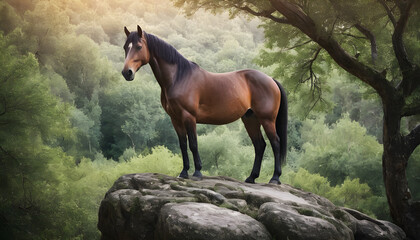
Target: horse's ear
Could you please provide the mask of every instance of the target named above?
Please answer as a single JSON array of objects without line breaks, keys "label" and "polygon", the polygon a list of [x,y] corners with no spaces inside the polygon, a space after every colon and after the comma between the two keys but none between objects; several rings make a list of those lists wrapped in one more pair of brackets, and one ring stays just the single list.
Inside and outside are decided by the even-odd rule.
[{"label": "horse's ear", "polygon": [[125,27],[124,26],[124,31],[127,37],[130,35],[130,31]]},{"label": "horse's ear", "polygon": [[137,29],[138,35],[141,40],[143,33],[143,32],[140,26],[138,25],[137,24]]}]

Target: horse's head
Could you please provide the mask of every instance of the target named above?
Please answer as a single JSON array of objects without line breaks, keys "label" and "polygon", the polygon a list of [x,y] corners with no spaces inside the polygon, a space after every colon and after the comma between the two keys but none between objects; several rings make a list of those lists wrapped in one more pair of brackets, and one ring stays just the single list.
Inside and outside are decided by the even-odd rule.
[{"label": "horse's head", "polygon": [[127,81],[133,81],[135,74],[141,67],[149,62],[150,56],[145,37],[141,28],[137,25],[137,32],[131,32],[124,26],[124,30],[127,37],[127,39],[124,45],[125,54],[125,58],[124,67],[122,71],[122,74]]}]

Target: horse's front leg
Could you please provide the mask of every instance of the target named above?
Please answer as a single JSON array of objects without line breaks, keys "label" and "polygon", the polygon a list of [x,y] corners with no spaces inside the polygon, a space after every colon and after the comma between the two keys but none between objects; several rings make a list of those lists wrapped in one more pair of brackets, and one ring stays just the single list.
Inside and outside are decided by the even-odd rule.
[{"label": "horse's front leg", "polygon": [[178,124],[178,122],[173,119],[172,118],[172,123],[174,127],[177,134],[181,151],[182,155],[183,163],[183,168],[179,176],[180,178],[184,178],[187,179],[188,177],[189,163],[189,159],[187,149],[187,134],[185,128],[182,124]]},{"label": "horse's front leg", "polygon": [[201,179],[202,177],[202,173],[200,172],[202,168],[202,165],[200,157],[198,151],[197,135],[196,130],[196,123],[195,119],[189,118],[185,120],[185,127],[187,132],[189,145],[191,151],[193,155],[195,170],[193,176],[198,178]]}]

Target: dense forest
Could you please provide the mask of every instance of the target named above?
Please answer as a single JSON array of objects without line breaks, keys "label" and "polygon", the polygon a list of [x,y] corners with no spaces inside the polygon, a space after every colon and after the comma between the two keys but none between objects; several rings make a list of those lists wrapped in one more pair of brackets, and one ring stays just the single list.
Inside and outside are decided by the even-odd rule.
[{"label": "dense forest", "polygon": [[[148,65],[139,71],[135,81],[127,82],[120,74],[124,60],[124,26],[133,31],[138,23],[145,30],[167,41],[189,60],[212,72],[224,72],[248,68],[258,69],[278,79],[288,91],[289,101],[288,158],[281,181],[326,197],[336,204],[357,209],[377,218],[390,220],[382,173],[382,130],[383,114],[379,97],[369,87],[343,71],[322,52],[313,68],[322,86],[322,94],[315,92],[310,82],[297,83],[293,79],[307,72],[295,64],[310,59],[311,55],[298,54],[298,47],[273,54],[274,40],[265,39],[273,28],[261,27],[261,19],[238,15],[230,16],[228,12],[215,14],[199,10],[188,18],[168,0],[157,1],[151,0],[92,0],[58,1],[36,0],[0,0],[0,239],[96,239],[100,236],[96,227],[99,204],[105,193],[120,175],[137,172],[157,172],[175,176],[180,172],[182,165],[177,137],[169,119],[160,105],[160,89]],[[251,171],[255,151],[241,121],[222,126],[198,125],[198,142],[205,175],[225,175],[244,181]],[[413,199],[420,200],[420,151],[417,147],[411,158],[406,172]],[[266,151],[259,182],[268,182],[272,173],[273,158],[271,151]],[[407,131],[419,122],[418,116],[402,120],[402,130]],[[274,41],[292,41],[286,36]]]}]

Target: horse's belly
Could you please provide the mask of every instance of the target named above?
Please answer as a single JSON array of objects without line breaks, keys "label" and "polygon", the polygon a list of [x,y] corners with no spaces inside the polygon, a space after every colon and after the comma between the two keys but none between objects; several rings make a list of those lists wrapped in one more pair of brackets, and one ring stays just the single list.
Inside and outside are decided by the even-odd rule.
[{"label": "horse's belly", "polygon": [[196,119],[197,123],[212,124],[220,125],[230,123],[242,117],[246,112],[249,108],[248,104],[229,104],[225,103],[225,104],[212,105],[200,104],[197,113]]}]

